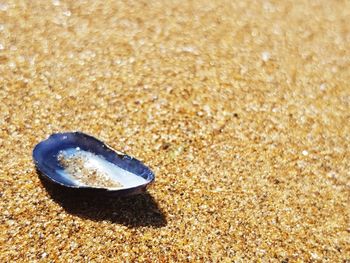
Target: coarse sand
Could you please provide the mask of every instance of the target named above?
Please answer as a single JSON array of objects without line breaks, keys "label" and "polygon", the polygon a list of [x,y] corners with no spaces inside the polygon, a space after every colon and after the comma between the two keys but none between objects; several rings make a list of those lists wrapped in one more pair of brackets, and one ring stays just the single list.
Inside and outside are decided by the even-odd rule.
[{"label": "coarse sand", "polygon": [[[350,262],[350,0],[283,0],[261,0],[139,1],[24,1],[0,0],[0,262],[298,262]],[[31,157],[33,146],[55,132],[76,130],[91,134],[115,148],[141,160],[155,172],[157,179],[146,194],[127,198],[111,198],[82,195],[64,191],[41,180],[36,171]]]}]

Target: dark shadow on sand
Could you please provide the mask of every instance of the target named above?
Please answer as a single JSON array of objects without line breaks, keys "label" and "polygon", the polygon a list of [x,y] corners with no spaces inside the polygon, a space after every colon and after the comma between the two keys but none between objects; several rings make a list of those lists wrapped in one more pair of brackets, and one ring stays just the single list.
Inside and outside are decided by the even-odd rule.
[{"label": "dark shadow on sand", "polygon": [[96,221],[102,221],[106,220],[118,224],[122,224],[131,227],[141,227],[148,226],[157,228],[165,226],[167,223],[166,219],[153,197],[148,193],[124,197],[116,197],[102,196],[91,193],[86,193],[78,190],[70,189],[51,183],[39,173],[39,177],[43,185],[53,200],[64,208],[68,213],[79,217]]}]

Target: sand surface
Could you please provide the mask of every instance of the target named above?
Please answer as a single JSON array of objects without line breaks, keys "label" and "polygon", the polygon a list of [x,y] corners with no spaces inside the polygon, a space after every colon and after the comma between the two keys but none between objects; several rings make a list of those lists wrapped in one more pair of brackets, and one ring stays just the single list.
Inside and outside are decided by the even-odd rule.
[{"label": "sand surface", "polygon": [[[22,1],[0,0],[0,262],[169,262],[173,261],[224,262],[250,262],[254,260],[265,262],[350,262],[350,0],[293,1],[212,1]],[[41,181],[36,172],[31,156],[33,147],[54,132],[81,130],[103,140],[114,148],[140,159],[152,168],[157,178],[146,195],[122,199],[115,199],[68,194]]]}]

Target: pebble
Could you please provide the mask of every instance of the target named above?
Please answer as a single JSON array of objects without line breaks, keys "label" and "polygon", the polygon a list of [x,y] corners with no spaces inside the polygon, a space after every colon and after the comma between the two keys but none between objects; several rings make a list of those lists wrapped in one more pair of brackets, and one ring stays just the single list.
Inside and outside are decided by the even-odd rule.
[{"label": "pebble", "polygon": [[261,57],[264,62],[268,62],[270,60],[271,56],[269,52],[267,51],[265,51],[261,53]]}]

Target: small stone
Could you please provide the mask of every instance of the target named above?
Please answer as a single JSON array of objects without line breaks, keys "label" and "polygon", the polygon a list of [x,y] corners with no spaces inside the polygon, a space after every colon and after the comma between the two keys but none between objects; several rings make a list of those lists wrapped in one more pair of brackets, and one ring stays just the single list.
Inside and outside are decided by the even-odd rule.
[{"label": "small stone", "polygon": [[337,175],[338,174],[334,171],[329,171],[331,172],[327,173],[327,176],[330,178],[335,179]]},{"label": "small stone", "polygon": [[320,90],[322,91],[326,90],[327,86],[326,83],[322,83],[320,86]]},{"label": "small stone", "polygon": [[4,3],[0,3],[0,11],[7,11],[8,9],[8,4]]},{"label": "small stone", "polygon": [[9,62],[9,64],[8,65],[10,69],[14,70],[16,67],[16,63],[14,62]]},{"label": "small stone", "polygon": [[311,255],[312,259],[317,260],[321,259],[320,258],[318,254],[316,253],[311,252]]},{"label": "small stone", "polygon": [[310,153],[306,150],[303,150],[302,153],[305,157],[306,156]]},{"label": "small stone", "polygon": [[63,12],[63,15],[69,17],[71,16],[71,11],[67,10]]},{"label": "small stone", "polygon": [[261,57],[264,62],[268,62],[269,61],[271,56],[269,52],[267,51],[265,51],[261,53]]},{"label": "small stone", "polygon": [[52,0],[52,4],[55,6],[59,6],[60,4],[60,0]]}]

